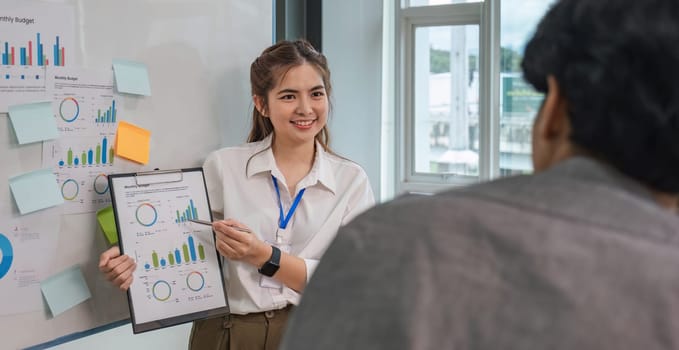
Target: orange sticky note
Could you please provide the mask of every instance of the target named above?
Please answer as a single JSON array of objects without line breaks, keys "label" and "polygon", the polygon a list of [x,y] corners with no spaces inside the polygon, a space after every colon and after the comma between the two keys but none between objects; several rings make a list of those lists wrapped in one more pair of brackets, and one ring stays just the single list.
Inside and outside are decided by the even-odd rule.
[{"label": "orange sticky note", "polygon": [[150,142],[151,132],[132,124],[123,121],[119,121],[114,149],[117,156],[124,158],[143,164],[148,163],[150,150]]}]

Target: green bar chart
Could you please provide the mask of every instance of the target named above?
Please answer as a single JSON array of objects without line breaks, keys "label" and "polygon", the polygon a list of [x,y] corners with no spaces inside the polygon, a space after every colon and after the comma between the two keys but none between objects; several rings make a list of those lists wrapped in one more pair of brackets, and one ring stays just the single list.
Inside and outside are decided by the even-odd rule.
[{"label": "green bar chart", "polygon": [[188,264],[205,261],[205,247],[200,243],[196,244],[193,236],[188,236],[187,240],[181,246],[181,251],[178,247],[170,251],[165,255],[161,255],[155,250],[152,251],[150,258],[150,262],[146,262],[143,269],[147,270],[163,268]]}]

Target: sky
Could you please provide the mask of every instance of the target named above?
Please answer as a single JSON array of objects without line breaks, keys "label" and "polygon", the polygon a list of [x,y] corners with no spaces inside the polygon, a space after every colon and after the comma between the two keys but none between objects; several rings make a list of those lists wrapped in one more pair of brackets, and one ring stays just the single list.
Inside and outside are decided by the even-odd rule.
[{"label": "sky", "polygon": [[[501,46],[510,48],[522,52],[527,41],[532,34],[539,21],[554,0],[501,0]],[[446,27],[439,27],[437,28],[430,28],[430,41],[432,46],[439,49],[450,50],[450,35]],[[478,51],[478,30],[473,30],[469,29],[467,38],[475,38],[477,42],[467,42],[468,48],[471,52]],[[428,0],[429,5],[434,5],[465,2],[478,2],[478,0]],[[411,3],[420,5],[427,3],[427,0],[411,0]]]},{"label": "sky", "polygon": [[524,47],[540,20],[554,0],[502,0],[501,5],[501,47],[508,47],[523,52]]}]

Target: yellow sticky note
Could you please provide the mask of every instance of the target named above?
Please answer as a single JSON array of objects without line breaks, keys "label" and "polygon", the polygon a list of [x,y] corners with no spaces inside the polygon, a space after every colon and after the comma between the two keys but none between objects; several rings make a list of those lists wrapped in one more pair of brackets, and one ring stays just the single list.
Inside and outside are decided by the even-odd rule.
[{"label": "yellow sticky note", "polygon": [[143,164],[148,163],[149,157],[151,132],[132,124],[123,121],[119,121],[115,144],[114,148],[117,156],[124,158]]}]

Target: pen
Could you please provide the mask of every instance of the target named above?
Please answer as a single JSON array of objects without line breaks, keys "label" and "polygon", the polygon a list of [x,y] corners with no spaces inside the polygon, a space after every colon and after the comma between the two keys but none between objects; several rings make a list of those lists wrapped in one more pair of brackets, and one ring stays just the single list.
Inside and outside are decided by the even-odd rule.
[{"label": "pen", "polygon": [[[209,221],[205,220],[193,219],[188,219],[188,221],[193,222],[199,224],[205,225],[212,226],[213,223]],[[247,233],[252,233],[249,229],[243,228],[237,226],[229,225],[229,227],[231,227],[239,231]]]}]

